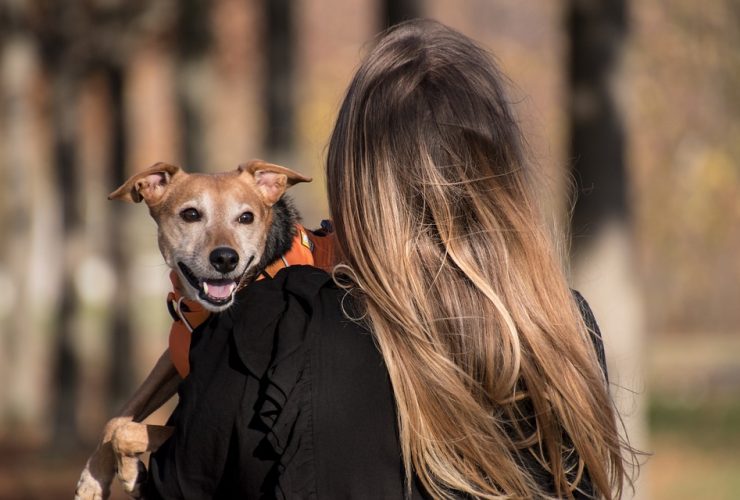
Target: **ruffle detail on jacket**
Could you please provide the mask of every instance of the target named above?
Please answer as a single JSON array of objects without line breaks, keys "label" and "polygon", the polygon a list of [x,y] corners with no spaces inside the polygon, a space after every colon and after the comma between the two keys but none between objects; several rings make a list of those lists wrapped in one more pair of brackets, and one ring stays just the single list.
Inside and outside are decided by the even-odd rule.
[{"label": "ruffle detail on jacket", "polygon": [[[280,271],[267,286],[260,287],[259,292],[245,298],[251,302],[244,314],[234,320],[233,339],[240,361],[260,382],[259,394],[250,426],[266,434],[257,451],[262,458],[274,461],[273,470],[269,475],[265,491],[274,490],[274,496],[295,498],[291,491],[283,491],[283,485],[290,485],[290,490],[307,492],[314,488],[307,486],[313,482],[312,465],[313,445],[311,441],[310,356],[307,355],[311,344],[310,340],[317,332],[312,331],[313,305],[321,288],[331,279],[325,272],[307,266],[295,266]],[[293,463],[299,449],[302,463]]]}]

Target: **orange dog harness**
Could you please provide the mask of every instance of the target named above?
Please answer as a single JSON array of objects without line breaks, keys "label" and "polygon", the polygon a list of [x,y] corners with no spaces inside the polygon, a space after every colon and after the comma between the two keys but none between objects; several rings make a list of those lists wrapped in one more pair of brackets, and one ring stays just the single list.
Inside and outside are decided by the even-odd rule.
[{"label": "orange dog harness", "polygon": [[[201,306],[198,302],[187,299],[181,294],[181,284],[174,269],[169,276],[173,286],[173,291],[168,294],[167,301],[168,308],[174,320],[171,327],[169,338],[169,351],[172,362],[181,377],[185,378],[189,372],[189,351],[192,331],[208,319],[211,313]],[[286,253],[267,267],[256,279],[262,279],[266,276],[271,278],[284,268],[293,265],[311,265],[328,271],[332,268],[335,261],[334,250],[334,238],[329,221],[322,221],[322,229],[313,232],[306,230],[303,226],[296,224],[297,231],[290,248]]]}]

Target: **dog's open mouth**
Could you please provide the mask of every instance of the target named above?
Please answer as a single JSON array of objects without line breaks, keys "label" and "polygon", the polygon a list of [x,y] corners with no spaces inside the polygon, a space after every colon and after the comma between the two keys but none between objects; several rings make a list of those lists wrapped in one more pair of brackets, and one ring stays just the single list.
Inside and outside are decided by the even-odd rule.
[{"label": "dog's open mouth", "polygon": [[222,279],[200,278],[186,265],[179,261],[177,264],[183,275],[187,280],[189,284],[199,292],[199,298],[215,306],[222,306],[228,304],[232,299],[233,295],[241,280],[241,276],[236,279]]}]

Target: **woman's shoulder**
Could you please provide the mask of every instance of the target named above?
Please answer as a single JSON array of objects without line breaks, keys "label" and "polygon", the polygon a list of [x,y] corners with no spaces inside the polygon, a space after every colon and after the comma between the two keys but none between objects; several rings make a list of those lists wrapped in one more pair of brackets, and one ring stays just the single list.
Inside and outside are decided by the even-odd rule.
[{"label": "woman's shoulder", "polygon": [[588,330],[601,367],[608,380],[608,374],[604,344],[601,332],[593,312],[589,304],[582,294],[575,290],[570,290],[577,304],[584,322]]},{"label": "woman's shoulder", "polygon": [[310,266],[299,265],[286,268],[282,270],[273,278],[270,288],[277,288],[283,292],[280,308],[283,317],[290,316],[292,312],[296,311],[318,325],[323,331],[328,327],[333,327],[321,334],[326,337],[333,333],[347,334],[352,333],[369,334],[362,321],[356,299],[351,293],[337,284],[330,274],[323,270]]},{"label": "woman's shoulder", "polygon": [[335,289],[330,275],[320,269],[311,266],[297,265],[282,269],[273,277],[260,280],[249,285],[236,296],[236,306],[227,311],[233,322],[236,330],[245,329],[253,334],[265,330],[273,330],[277,324],[291,318],[298,320],[303,317],[310,316],[323,296],[322,289]]},{"label": "woman's shoulder", "polygon": [[282,269],[272,278],[253,283],[237,297],[238,305],[230,312],[234,343],[238,356],[247,369],[257,376],[261,376],[268,368],[282,363],[289,358],[294,365],[311,349],[318,346],[327,349],[353,354],[357,351],[367,354],[368,348],[374,346],[366,329],[354,318],[354,302],[346,291],[336,285],[328,273],[315,267],[298,265]]},{"label": "woman's shoulder", "polygon": [[601,333],[592,310],[590,306],[582,294],[576,290],[570,290],[579,308],[581,314],[587,327],[597,335],[600,337]]},{"label": "woman's shoulder", "polygon": [[306,299],[311,298],[316,296],[323,287],[334,287],[332,277],[325,271],[319,268],[307,265],[294,265],[282,269],[271,278],[264,279],[253,283],[245,289],[246,295],[251,297],[264,294],[266,292],[282,291],[290,295],[294,295]]}]

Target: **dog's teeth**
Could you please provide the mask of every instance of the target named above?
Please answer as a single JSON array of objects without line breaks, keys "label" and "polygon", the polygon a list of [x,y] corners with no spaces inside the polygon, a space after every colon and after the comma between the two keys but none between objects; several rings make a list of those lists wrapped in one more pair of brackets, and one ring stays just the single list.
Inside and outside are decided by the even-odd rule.
[{"label": "dog's teeth", "polygon": [[203,290],[205,294],[208,294],[208,286],[206,282],[204,281],[202,284]]}]

